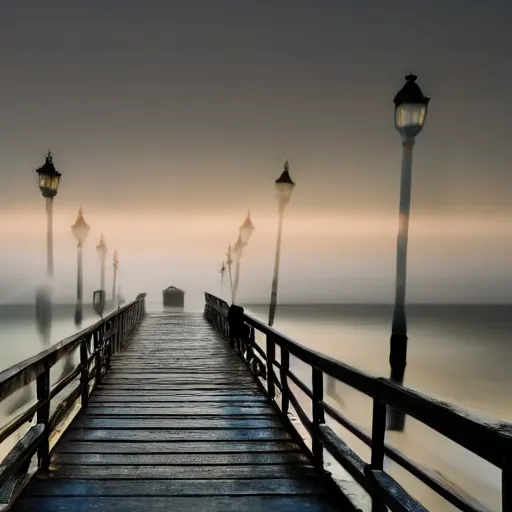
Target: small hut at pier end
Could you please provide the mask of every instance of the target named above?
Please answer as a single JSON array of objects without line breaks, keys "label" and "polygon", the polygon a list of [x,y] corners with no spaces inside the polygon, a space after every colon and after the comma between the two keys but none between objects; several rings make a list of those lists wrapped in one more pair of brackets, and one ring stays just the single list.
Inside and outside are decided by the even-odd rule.
[{"label": "small hut at pier end", "polygon": [[166,307],[177,307],[184,308],[184,298],[185,292],[182,290],[174,286],[171,286],[164,290],[163,291],[163,305]]}]

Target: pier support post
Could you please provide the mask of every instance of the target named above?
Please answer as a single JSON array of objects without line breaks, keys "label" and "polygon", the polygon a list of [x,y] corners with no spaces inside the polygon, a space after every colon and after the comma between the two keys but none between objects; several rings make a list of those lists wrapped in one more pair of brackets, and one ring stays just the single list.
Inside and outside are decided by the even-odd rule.
[{"label": "pier support post", "polygon": [[231,305],[229,308],[227,316],[227,320],[229,328],[229,342],[232,347],[236,348],[236,344],[243,338],[245,324],[244,323],[244,310],[241,306]]}]

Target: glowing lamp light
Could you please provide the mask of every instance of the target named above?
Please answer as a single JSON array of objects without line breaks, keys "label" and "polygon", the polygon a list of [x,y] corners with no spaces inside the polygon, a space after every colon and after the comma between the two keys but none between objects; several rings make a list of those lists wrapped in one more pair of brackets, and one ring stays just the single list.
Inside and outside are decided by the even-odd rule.
[{"label": "glowing lamp light", "polygon": [[49,151],[46,157],[46,160],[44,165],[36,170],[39,176],[39,187],[44,198],[52,198],[56,196],[62,174],[56,170],[53,164],[53,160],[52,153]]},{"label": "glowing lamp light", "polygon": [[426,118],[428,105],[430,98],[424,96],[416,82],[417,76],[412,74],[406,75],[406,83],[396,95],[394,99],[395,109],[395,127],[399,132],[404,140],[414,139],[423,128]]},{"label": "glowing lamp light", "polygon": [[247,216],[243,223],[239,229],[239,242],[242,247],[246,246],[249,241],[251,236],[255,229],[251,219],[250,212],[248,212]]},{"label": "glowing lamp light", "polygon": [[88,236],[90,230],[90,226],[86,222],[83,216],[82,208],[80,208],[78,214],[75,224],[71,227],[72,233],[76,240],[78,244],[78,246],[82,246],[85,242]]},{"label": "glowing lamp light", "polygon": [[291,198],[292,192],[295,185],[290,176],[289,171],[289,167],[288,160],[286,160],[284,165],[284,169],[281,175],[275,182],[276,196],[281,206],[284,206],[288,204]]}]

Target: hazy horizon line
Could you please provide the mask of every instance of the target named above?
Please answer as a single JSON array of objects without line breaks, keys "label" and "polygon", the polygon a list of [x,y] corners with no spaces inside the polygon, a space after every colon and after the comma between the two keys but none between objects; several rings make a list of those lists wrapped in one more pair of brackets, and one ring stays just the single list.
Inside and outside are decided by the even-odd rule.
[{"label": "hazy horizon line", "polygon": [[[393,307],[395,303],[389,302],[350,302],[338,301],[334,302],[326,301],[325,302],[319,301],[317,302],[288,302],[278,304],[278,307],[286,306],[327,306],[332,305],[355,306],[388,306]],[[512,306],[512,303],[508,302],[462,302],[458,301],[450,302],[424,302],[414,301],[416,302],[407,303],[405,307],[412,306],[484,306],[489,307],[494,306],[498,306],[502,307],[507,306]],[[243,306],[250,307],[268,307],[269,303],[259,303],[253,302],[251,303],[243,303]]]}]

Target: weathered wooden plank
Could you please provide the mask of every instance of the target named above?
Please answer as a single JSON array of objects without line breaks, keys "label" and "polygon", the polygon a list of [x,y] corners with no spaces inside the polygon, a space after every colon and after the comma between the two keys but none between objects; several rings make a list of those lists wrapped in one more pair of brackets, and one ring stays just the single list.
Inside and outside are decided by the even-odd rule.
[{"label": "weathered wooden plank", "polygon": [[323,494],[322,486],[317,479],[287,479],[225,480],[138,480],[135,486],[124,481],[102,480],[78,480],[71,482],[64,480],[51,481],[35,479],[28,490],[32,496],[78,496],[90,497],[117,496],[122,497],[133,496],[235,496],[288,494],[295,495]]},{"label": "weathered wooden plank", "polygon": [[[85,415],[95,415],[106,409],[115,409],[116,413],[113,415],[118,415],[118,410],[123,409],[144,409],[148,410],[157,409],[173,410],[180,407],[187,408],[187,412],[178,415],[183,416],[189,415],[194,413],[190,412],[195,404],[185,399],[180,401],[162,402],[155,401],[147,402],[123,402],[119,403],[109,402],[97,402],[82,413]],[[213,410],[229,408],[236,409],[256,409],[256,415],[260,415],[266,411],[266,415],[275,415],[275,411],[263,402],[228,402],[211,401],[207,403],[196,402],[198,408],[204,408],[204,406],[216,406],[218,409],[207,409]],[[250,411],[248,415],[252,415]]]},{"label": "weathered wooden plank", "polygon": [[123,395],[107,395],[103,394],[93,395],[89,404],[89,408],[104,404],[115,405],[119,406],[121,404],[124,406],[129,403],[137,403],[141,405],[146,403],[150,404],[183,403],[181,402],[194,403],[208,403],[212,402],[217,403],[233,403],[238,406],[240,404],[244,405],[253,404],[264,404],[268,402],[262,395],[237,395],[203,396],[199,394],[195,395],[179,394],[173,394],[151,395],[145,394],[141,396],[134,396],[133,394]]},{"label": "weathered wooden plank", "polygon": [[147,407],[138,407],[134,405],[129,407],[95,407],[87,410],[87,416],[111,416],[115,415],[122,416],[173,416],[196,415],[214,416],[219,415],[225,416],[250,415],[254,416],[259,415],[275,415],[277,413],[267,406],[263,407],[239,407],[207,405],[198,406],[198,407],[176,404],[175,406]]},{"label": "weathered wooden plank", "polygon": [[224,443],[205,441],[182,441],[160,442],[104,442],[100,441],[88,442],[83,441],[59,442],[56,449],[56,453],[123,454],[152,454],[199,453],[203,454],[230,453],[287,452],[291,451],[295,452],[299,451],[299,447],[293,442],[280,440],[276,441],[232,441]]},{"label": "weathered wooden plank", "polygon": [[[232,393],[234,387],[232,383],[218,384],[171,384],[148,384],[144,382],[135,384],[127,384],[111,383],[107,380],[104,384],[104,386],[100,391],[108,390],[112,392],[130,391],[131,392],[136,391],[141,394],[144,393],[157,391],[158,392],[177,392],[192,391],[199,392]],[[253,391],[255,388],[254,383],[248,384],[236,384],[235,390],[244,392]]]},{"label": "weathered wooden plank", "polygon": [[146,375],[141,375],[137,377],[129,377],[109,376],[109,382],[113,384],[137,384],[141,382],[147,385],[150,384],[171,384],[175,385],[190,384],[195,385],[199,384],[218,385],[226,385],[235,386],[239,383],[253,383],[254,381],[250,375],[235,377],[223,376],[208,378],[208,376],[198,376],[193,374],[189,374],[174,378],[169,375],[161,378],[153,377],[149,377]]},{"label": "weathered wooden plank", "polygon": [[159,386],[155,387],[146,386],[142,385],[138,387],[128,387],[128,389],[122,389],[126,386],[113,386],[109,385],[107,380],[105,385],[99,386],[94,393],[93,397],[101,397],[110,395],[117,396],[133,396],[133,389],[144,389],[144,394],[139,393],[139,396],[196,396],[200,397],[221,396],[246,396],[263,397],[262,393],[253,384],[249,386],[244,386],[240,389],[231,386],[227,387],[219,387],[215,386],[207,387],[200,386],[194,387],[188,386],[184,387],[178,386],[168,388]]},{"label": "weathered wooden plank", "polygon": [[56,453],[52,459],[52,467],[63,465],[182,465],[245,465],[280,464],[308,464],[308,459],[300,452],[247,452],[245,453],[177,453],[173,454],[163,453],[115,454],[110,453],[106,454],[96,453],[82,454]]},{"label": "weathered wooden plank", "polygon": [[310,496],[242,496],[237,498],[208,496],[200,497],[176,497],[172,499],[172,510],[168,497],[162,497],[140,496],[122,499],[115,497],[42,497],[26,498],[19,501],[12,512],[139,512],[144,509],[153,512],[188,512],[192,510],[214,512],[260,512],[264,510],[275,512],[340,512],[340,509],[326,498],[316,495]]},{"label": "weathered wooden plank", "polygon": [[125,430],[100,430],[70,429],[64,434],[63,439],[67,441],[100,441],[123,442],[136,442],[140,441],[149,442],[181,441],[185,440],[192,441],[208,441],[227,442],[231,441],[284,440],[292,439],[289,433],[283,430],[277,429],[255,429],[233,430],[187,430],[186,435],[182,432],[178,431]]},{"label": "weathered wooden plank", "polygon": [[225,466],[212,466],[203,465],[193,466],[146,466],[140,465],[82,466],[61,465],[56,472],[51,469],[47,478],[56,479],[191,479],[245,479],[274,478],[310,478],[318,476],[315,469],[311,466],[303,465],[275,465],[247,465]]},{"label": "weathered wooden plank", "polygon": [[144,416],[140,418],[122,417],[109,417],[103,418],[91,417],[83,415],[71,424],[69,428],[102,429],[144,429],[148,430],[167,429],[181,429],[185,430],[194,429],[250,429],[273,428],[285,429],[282,423],[277,417],[263,418],[257,417],[237,418],[204,418],[193,416],[185,418],[156,418]]}]

